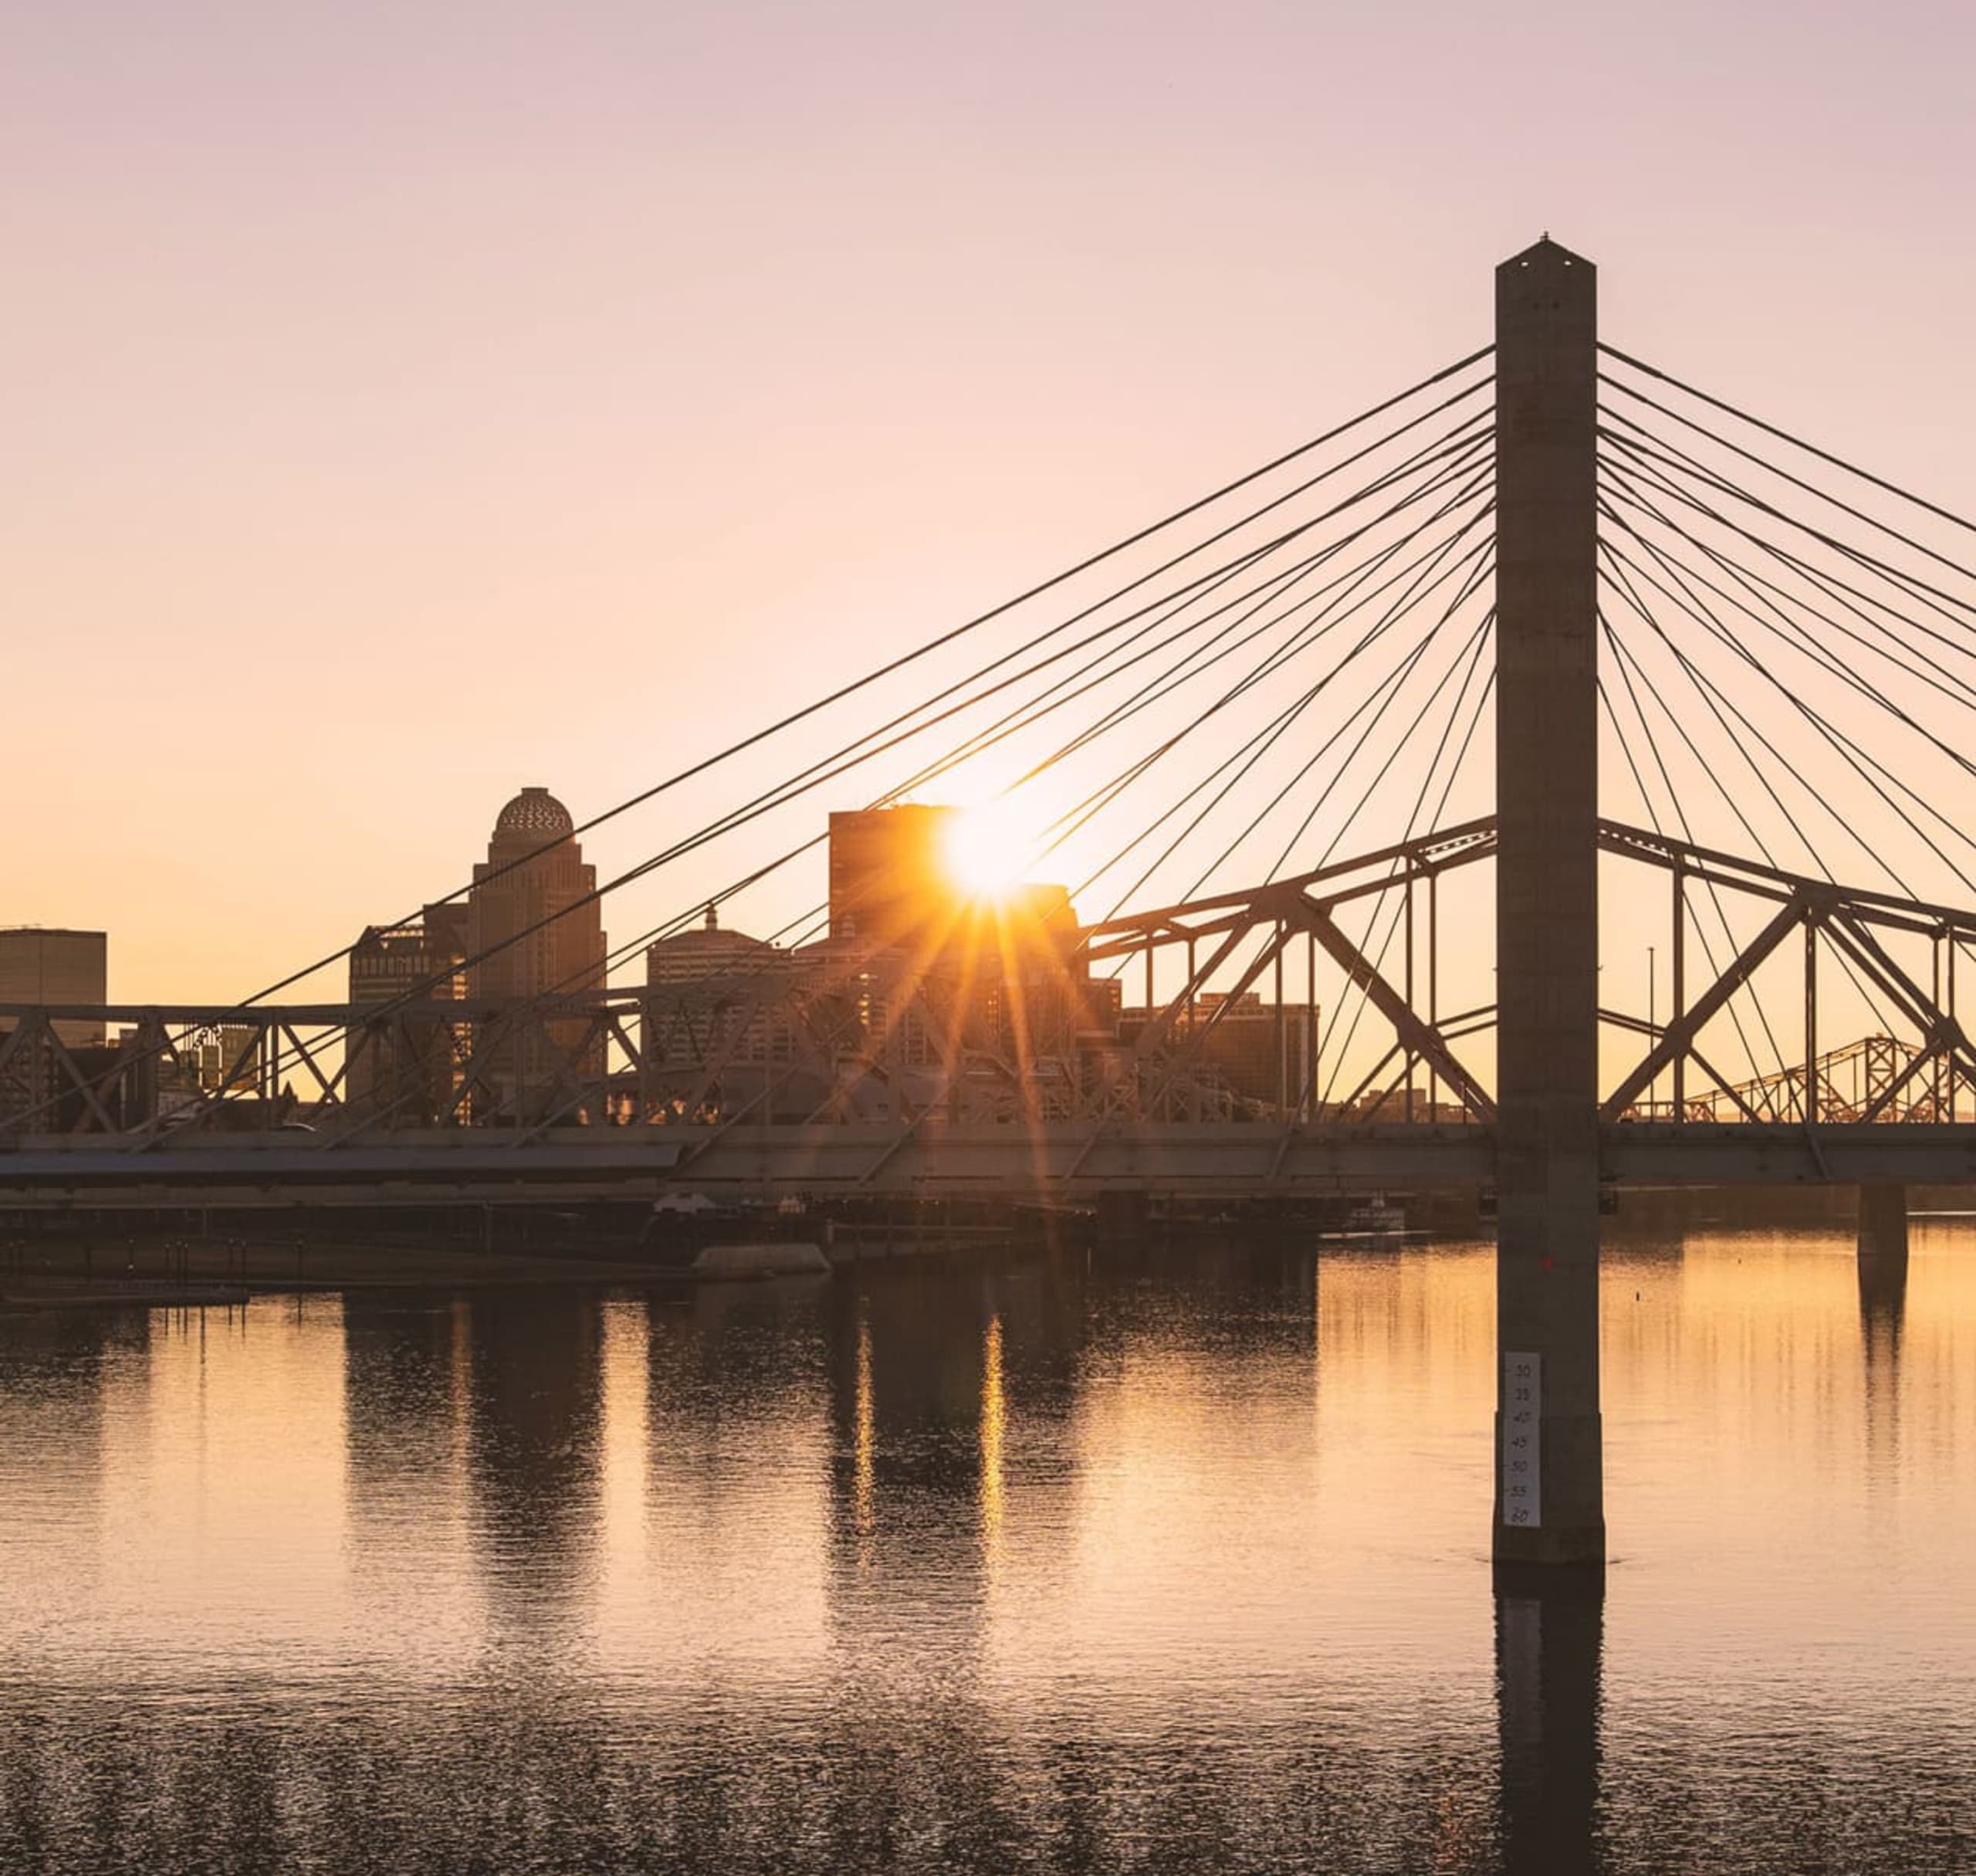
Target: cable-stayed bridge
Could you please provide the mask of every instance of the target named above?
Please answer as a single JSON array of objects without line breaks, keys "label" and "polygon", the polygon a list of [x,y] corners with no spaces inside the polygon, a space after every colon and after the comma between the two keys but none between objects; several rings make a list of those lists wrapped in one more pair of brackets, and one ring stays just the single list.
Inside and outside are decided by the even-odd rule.
[{"label": "cable-stayed bridge", "polygon": [[[1976,842],[1967,828],[1976,669],[1976,526],[1599,338],[1594,269],[1548,239],[1497,269],[1495,341],[1075,566],[658,783],[577,831],[666,802],[668,838],[597,889],[615,905],[695,882],[607,961],[621,970],[718,906],[773,928],[705,970],[631,986],[564,980],[520,1000],[455,994],[436,977],[379,1003],[284,1001],[309,970],[228,1007],[0,1006],[0,1204],[262,1202],[385,1192],[401,1200],[651,1189],[1028,1194],[1064,1200],[1168,1190],[1287,1194],[1358,1183],[1487,1186],[1498,1212],[1504,1410],[1496,1550],[1508,1563],[1601,1556],[1595,1285],[1601,1201],[1629,1183],[1951,1183],[1976,1179],[1976,1061],[1957,1000],[1976,924]],[[1028,873],[1064,882],[1068,900],[966,899],[905,922],[854,895],[799,907],[828,808],[882,808],[982,794],[1027,810]],[[1223,1043],[1246,1024],[1250,1072],[1231,1077]]]}]

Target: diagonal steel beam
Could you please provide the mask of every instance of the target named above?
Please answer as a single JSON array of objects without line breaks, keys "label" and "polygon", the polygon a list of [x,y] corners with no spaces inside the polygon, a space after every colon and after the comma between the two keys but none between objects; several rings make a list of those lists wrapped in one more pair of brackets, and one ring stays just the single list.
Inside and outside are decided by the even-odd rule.
[{"label": "diagonal steel beam", "polygon": [[515,1031],[514,1012],[505,1010],[472,1025],[472,1041],[469,1058],[462,1068],[461,1078],[440,1123],[449,1125],[455,1115],[468,1106],[475,1090],[484,1083],[496,1055]]},{"label": "diagonal steel beam", "polygon": [[1905,1067],[1888,1081],[1886,1085],[1874,1095],[1858,1118],[1862,1123],[1875,1122],[1927,1066],[1942,1058],[1947,1052],[1944,1038],[1939,1036],[1925,1047],[1914,1053]]},{"label": "diagonal steel beam", "polygon": [[[15,1020],[11,1030],[0,1041],[0,1075],[9,1070],[17,1054],[30,1053],[29,1045],[32,1038],[39,1034],[41,1028],[49,1020],[38,1011],[33,1014],[20,1016]],[[34,1064],[31,1058],[27,1071],[26,1085],[30,1106],[20,1115],[8,1115],[0,1124],[9,1126],[24,1124],[35,1110],[32,1106],[34,1084],[36,1079]]]},{"label": "diagonal steel beam", "polygon": [[1340,1116],[1355,1106],[1375,1085],[1396,1056],[1405,1055],[1402,1045],[1397,1040],[1391,1044],[1347,1095],[1337,1104],[1335,1113]]},{"label": "diagonal steel beam", "polygon": [[[1690,1045],[1687,1055],[1714,1083],[1717,1093],[1727,1096],[1750,1123],[1765,1124],[1768,1117],[1759,1114],[1744,1095],[1737,1085],[1732,1085],[1703,1055],[1700,1049]],[[1686,1119],[1686,1113],[1677,1113],[1678,1119]],[[1706,1096],[1693,1099],[1707,1099]]]},{"label": "diagonal steel beam", "polygon": [[1240,997],[1245,995],[1254,982],[1277,957],[1281,956],[1290,938],[1290,927],[1280,923],[1276,934],[1254,960],[1204,1024],[1191,1026],[1180,1048],[1169,1058],[1166,1073],[1147,1100],[1153,1103],[1163,1098],[1183,1069],[1198,1060],[1208,1038]]},{"label": "diagonal steel beam", "polygon": [[1631,1072],[1600,1109],[1601,1119],[1616,1120],[1673,1061],[1691,1052],[1694,1038],[1791,932],[1805,919],[1811,904],[1806,894],[1798,892],[1730,964],[1714,984],[1667,1027],[1660,1044]]},{"label": "diagonal steel beam", "polygon": [[1486,1123],[1494,1120],[1496,1104],[1448,1047],[1439,1028],[1419,1018],[1406,999],[1385,980],[1371,960],[1338,926],[1325,906],[1301,894],[1287,903],[1284,916],[1311,934],[1354,986],[1359,988],[1394,1029],[1402,1046],[1430,1064],[1471,1112]]},{"label": "diagonal steel beam", "polygon": [[106,1133],[116,1134],[120,1129],[97,1095],[94,1086],[77,1064],[52,1021],[46,1024],[46,1033],[52,1061],[78,1090],[89,1109]]},{"label": "diagonal steel beam", "polygon": [[1156,1018],[1150,1019],[1134,1042],[1134,1063],[1142,1064],[1163,1041],[1181,1011],[1189,1006],[1199,991],[1247,934],[1255,920],[1243,923],[1229,933],[1221,944],[1216,948],[1206,961],[1192,973],[1180,993],[1165,1006]]},{"label": "diagonal steel beam", "polygon": [[1976,1072],[1976,1051],[1954,1017],[1941,1011],[1930,994],[1922,990],[1849,908],[1832,922],[1837,936],[1866,970],[1876,978],[1896,1002],[1905,1005],[1928,1043],[1938,1043],[1967,1068]]}]

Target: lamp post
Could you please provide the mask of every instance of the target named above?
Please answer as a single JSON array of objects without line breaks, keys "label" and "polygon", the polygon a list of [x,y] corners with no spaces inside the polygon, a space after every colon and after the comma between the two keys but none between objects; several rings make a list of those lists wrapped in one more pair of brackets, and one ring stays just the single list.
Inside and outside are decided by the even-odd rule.
[{"label": "lamp post", "polygon": [[[1656,1011],[1655,946],[1649,945],[1646,948],[1648,960],[1648,1024],[1649,1034],[1649,1049],[1656,1045],[1658,1038]],[[1649,1102],[1653,1097],[1653,1089],[1648,1091]]]}]

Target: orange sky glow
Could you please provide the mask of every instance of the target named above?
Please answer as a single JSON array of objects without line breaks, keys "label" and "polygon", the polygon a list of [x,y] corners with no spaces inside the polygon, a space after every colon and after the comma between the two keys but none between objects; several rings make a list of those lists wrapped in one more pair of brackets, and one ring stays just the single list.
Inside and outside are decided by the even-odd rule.
[{"label": "orange sky glow", "polygon": [[[1487,340],[1491,266],[1547,227],[1599,262],[1608,335],[1964,513],[1976,511],[1976,387],[1964,355],[1976,286],[1964,198],[1976,135],[1959,88],[1976,49],[1971,16],[1937,6],[1743,8],[1457,7],[1062,6],[635,8],[628,4],[151,8],[113,2],[17,22],[0,124],[14,276],[5,374],[12,817],[0,921],[107,927],[116,998],[234,997],[465,881],[500,804],[523,782],[550,785],[580,819]],[[663,798],[586,841],[607,875],[830,746],[824,730],[787,737],[756,768]],[[614,938],[705,898],[733,874],[731,850],[682,860],[605,915]],[[759,930],[807,904],[821,861],[748,913]],[[810,831],[891,779],[875,774],[805,804]]]}]

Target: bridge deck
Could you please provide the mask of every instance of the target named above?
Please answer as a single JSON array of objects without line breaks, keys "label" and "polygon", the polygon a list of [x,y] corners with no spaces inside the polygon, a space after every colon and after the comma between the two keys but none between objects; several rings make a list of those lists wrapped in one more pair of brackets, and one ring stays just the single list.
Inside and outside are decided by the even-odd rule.
[{"label": "bridge deck", "polygon": [[[0,1154],[0,1207],[207,1205],[231,1207],[636,1198],[674,1188],[734,1197],[800,1192],[1088,1200],[1107,1188],[1276,1198],[1346,1188],[1484,1187],[1494,1178],[1495,1139],[1487,1126],[1169,1124],[953,1126],[929,1123],[903,1133],[894,1126],[569,1128],[523,1141],[481,1129],[435,1129],[337,1145],[283,1132],[154,1138],[30,1137]],[[1601,1129],[1601,1170],[1621,1186],[1976,1183],[1976,1124],[1764,1126],[1625,1123]]]}]

